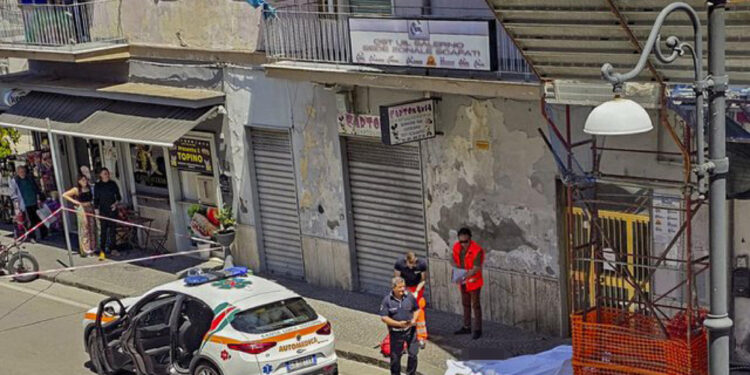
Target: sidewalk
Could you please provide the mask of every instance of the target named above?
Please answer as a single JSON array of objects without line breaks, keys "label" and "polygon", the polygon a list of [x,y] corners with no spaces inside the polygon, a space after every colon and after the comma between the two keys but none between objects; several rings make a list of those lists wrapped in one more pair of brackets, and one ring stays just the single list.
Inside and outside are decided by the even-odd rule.
[{"label": "sidewalk", "polygon": [[[332,322],[337,340],[337,352],[343,357],[380,366],[387,367],[387,360],[381,356],[378,348],[374,348],[383,338],[386,331],[377,313],[382,297],[319,287],[302,282],[260,275],[272,279],[305,297],[316,310]],[[491,350],[497,359],[538,352],[566,343],[565,339],[546,337],[496,323],[484,322],[483,338],[475,341],[466,336],[455,336],[451,333],[457,328],[461,319],[458,315],[427,309],[427,322],[430,338],[426,349],[420,352],[419,372],[424,375],[444,374],[447,359],[462,358],[462,351],[469,349]],[[139,295],[158,285],[177,279],[179,274],[192,267],[213,267],[221,265],[221,261],[214,259],[206,261],[187,256],[182,256],[138,263],[46,274],[43,278],[107,295],[121,297]],[[68,265],[67,251],[47,244],[27,244],[25,248],[39,260],[41,270],[61,268]],[[75,266],[103,263],[96,258],[81,258],[74,253]],[[132,252],[114,260],[144,256],[143,252]],[[0,236],[4,237],[8,233],[0,230]]]}]

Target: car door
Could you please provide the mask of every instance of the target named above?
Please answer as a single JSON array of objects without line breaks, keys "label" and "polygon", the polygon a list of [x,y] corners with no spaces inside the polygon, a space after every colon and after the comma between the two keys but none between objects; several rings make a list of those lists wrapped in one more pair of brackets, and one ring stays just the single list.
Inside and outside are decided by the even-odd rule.
[{"label": "car door", "polygon": [[123,333],[129,325],[130,317],[121,301],[116,298],[110,298],[101,302],[98,306],[94,329],[89,340],[94,340],[95,345],[88,350],[97,350],[97,357],[101,359],[101,364],[107,372],[114,372],[121,369],[129,369],[131,362],[131,358],[122,349],[122,337]]},{"label": "car door", "polygon": [[132,321],[122,336],[123,349],[132,358],[134,371],[140,375],[167,375],[171,366],[172,356],[172,343],[174,324],[177,314],[175,314],[175,306],[183,296],[167,292],[154,295],[136,311],[131,311]]}]

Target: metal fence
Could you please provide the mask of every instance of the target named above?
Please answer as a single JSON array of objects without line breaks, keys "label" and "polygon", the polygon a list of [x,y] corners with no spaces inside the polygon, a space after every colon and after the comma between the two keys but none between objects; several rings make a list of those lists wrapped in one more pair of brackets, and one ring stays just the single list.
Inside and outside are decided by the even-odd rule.
[{"label": "metal fence", "polygon": [[[348,19],[354,14],[350,13],[285,10],[280,9],[272,14],[267,14],[263,23],[264,48],[268,57],[274,60],[287,60],[346,64],[353,63],[350,47]],[[498,67],[497,72],[514,74],[529,80],[533,74],[528,64],[510,37],[500,26],[498,35]]]},{"label": "metal fence", "polygon": [[102,0],[80,1],[74,4],[61,5],[57,4],[19,4],[14,0],[1,0],[0,5],[0,44],[9,44],[15,47],[61,47],[94,46],[91,44],[109,44],[122,42],[124,39],[120,19],[120,9],[122,0]]},{"label": "metal fence", "polygon": [[349,14],[322,12],[302,12],[280,11],[269,17],[263,23],[264,40],[266,53],[269,58],[332,63],[351,63],[351,56],[348,24]]}]

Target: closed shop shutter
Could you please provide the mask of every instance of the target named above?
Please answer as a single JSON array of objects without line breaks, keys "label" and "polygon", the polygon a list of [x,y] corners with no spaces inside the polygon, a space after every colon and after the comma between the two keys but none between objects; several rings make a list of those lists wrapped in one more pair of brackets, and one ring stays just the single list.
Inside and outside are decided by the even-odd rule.
[{"label": "closed shop shutter", "polygon": [[392,14],[392,4],[391,0],[350,0],[349,4],[350,4],[352,14],[353,13],[378,14]]},{"label": "closed shop shutter", "polygon": [[386,146],[381,143],[350,139],[347,142],[347,150],[349,182],[360,288],[366,292],[381,294],[389,290],[395,261],[409,251],[414,251],[420,258],[425,259],[427,254],[426,247],[424,210],[419,148],[411,146]]},{"label": "closed shop shutter", "polygon": [[260,216],[259,223],[266,268],[268,272],[295,278],[304,278],[304,272],[296,189],[293,159],[289,133],[253,129],[251,133]]}]

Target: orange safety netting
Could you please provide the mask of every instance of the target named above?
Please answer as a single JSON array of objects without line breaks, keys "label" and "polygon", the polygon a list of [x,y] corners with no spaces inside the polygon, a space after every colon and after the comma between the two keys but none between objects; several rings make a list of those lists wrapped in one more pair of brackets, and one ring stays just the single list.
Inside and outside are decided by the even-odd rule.
[{"label": "orange safety netting", "polygon": [[[707,375],[707,332],[698,322],[694,322],[689,341],[687,335],[687,330],[679,334],[670,331],[668,339],[662,329],[659,321],[655,318],[636,313],[626,312],[612,308],[602,308],[598,314],[594,311],[572,315],[573,359],[574,374],[579,375],[612,375],[631,374],[654,375]],[[665,325],[672,328],[675,324],[670,321]]]}]

